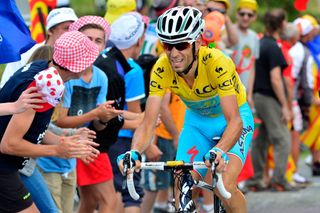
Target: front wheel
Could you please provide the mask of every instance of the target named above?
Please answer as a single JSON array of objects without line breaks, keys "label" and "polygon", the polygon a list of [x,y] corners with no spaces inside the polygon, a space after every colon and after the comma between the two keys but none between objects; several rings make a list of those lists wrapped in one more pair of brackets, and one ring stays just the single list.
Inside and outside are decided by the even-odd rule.
[{"label": "front wheel", "polygon": [[223,206],[223,204],[219,197],[218,196],[214,194],[214,213],[226,213],[226,211]]}]

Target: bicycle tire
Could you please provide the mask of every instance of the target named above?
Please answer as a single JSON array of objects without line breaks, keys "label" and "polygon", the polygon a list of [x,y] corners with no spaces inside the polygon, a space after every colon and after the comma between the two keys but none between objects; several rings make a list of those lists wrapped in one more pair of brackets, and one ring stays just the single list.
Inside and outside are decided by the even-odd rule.
[{"label": "bicycle tire", "polygon": [[223,206],[221,199],[215,194],[214,195],[214,213],[226,213],[226,211]]}]

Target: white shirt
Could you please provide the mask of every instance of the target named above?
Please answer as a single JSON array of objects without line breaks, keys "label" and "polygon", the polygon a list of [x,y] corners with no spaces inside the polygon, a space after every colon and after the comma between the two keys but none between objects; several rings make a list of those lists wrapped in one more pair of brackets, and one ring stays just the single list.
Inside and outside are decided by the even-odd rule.
[{"label": "white shirt", "polygon": [[22,54],[21,55],[21,59],[20,61],[12,62],[7,64],[5,69],[1,78],[0,87],[1,89],[4,85],[14,73],[22,67],[26,65],[30,58],[37,48],[44,45],[46,43],[44,42],[36,44],[26,52]]}]

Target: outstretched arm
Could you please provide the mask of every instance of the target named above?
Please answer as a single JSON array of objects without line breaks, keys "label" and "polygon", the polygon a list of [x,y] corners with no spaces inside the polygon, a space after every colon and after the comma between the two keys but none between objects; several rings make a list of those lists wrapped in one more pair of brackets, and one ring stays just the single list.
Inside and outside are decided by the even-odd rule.
[{"label": "outstretched arm", "polygon": [[13,114],[17,113],[21,113],[30,108],[39,109],[43,107],[39,104],[46,102],[42,99],[42,95],[38,93],[34,93],[38,91],[36,87],[30,87],[21,94],[19,98],[16,102],[4,103],[0,104],[0,116]]}]

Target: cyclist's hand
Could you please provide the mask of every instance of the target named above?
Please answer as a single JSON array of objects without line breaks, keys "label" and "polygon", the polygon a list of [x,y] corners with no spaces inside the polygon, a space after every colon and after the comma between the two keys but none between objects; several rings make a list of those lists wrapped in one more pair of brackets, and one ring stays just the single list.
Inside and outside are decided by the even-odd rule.
[{"label": "cyclist's hand", "polygon": [[117,157],[117,163],[119,167],[120,170],[124,176],[128,173],[126,172],[131,172],[134,167],[136,171],[140,171],[139,170],[141,166],[141,156],[139,152],[135,150],[130,150],[132,151],[127,151],[126,153],[122,154]]},{"label": "cyclist's hand", "polygon": [[229,158],[227,154],[222,150],[220,148],[214,147],[204,156],[204,159],[206,166],[211,167],[212,158],[211,160],[211,158],[212,154],[210,153],[214,153],[216,157],[215,156],[214,162],[217,166],[216,168],[217,172],[224,172],[229,161]]}]

